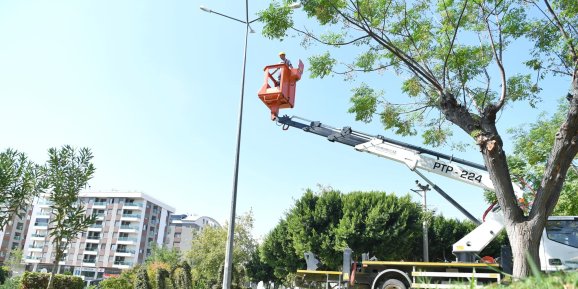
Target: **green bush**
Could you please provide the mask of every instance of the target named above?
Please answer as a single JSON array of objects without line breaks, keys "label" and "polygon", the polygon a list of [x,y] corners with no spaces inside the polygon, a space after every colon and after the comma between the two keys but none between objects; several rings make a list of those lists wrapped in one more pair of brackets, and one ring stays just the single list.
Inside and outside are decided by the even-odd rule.
[{"label": "green bush", "polygon": [[11,269],[9,267],[3,266],[1,267],[0,268],[0,284],[4,284],[5,281],[10,277],[11,273]]},{"label": "green bush", "polygon": [[[45,289],[49,283],[50,274],[46,273],[29,272],[25,272],[22,277],[22,284],[20,289]],[[56,274],[54,281],[54,288],[63,289],[83,289],[84,285],[82,279],[76,276],[69,276],[60,274]]]},{"label": "green bush", "polygon": [[114,277],[103,280],[99,285],[101,289],[133,289],[134,287],[131,281],[130,282],[128,278],[122,277]]},{"label": "green bush", "polygon": [[21,287],[20,276],[16,276],[11,278],[10,278],[5,281],[4,284],[0,285],[0,289],[20,289]]}]

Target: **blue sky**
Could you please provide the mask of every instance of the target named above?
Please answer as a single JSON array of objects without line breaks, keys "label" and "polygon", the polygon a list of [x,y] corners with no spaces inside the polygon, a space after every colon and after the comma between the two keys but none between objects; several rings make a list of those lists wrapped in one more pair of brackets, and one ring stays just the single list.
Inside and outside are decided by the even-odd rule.
[{"label": "blue sky", "polygon": [[[92,148],[97,171],[90,185],[94,191],[141,191],[176,207],[178,213],[191,213],[210,216],[222,222],[228,218],[231,197],[245,25],[199,10],[200,4],[236,18],[244,18],[244,1],[176,0],[169,1],[1,1],[0,7],[0,99],[2,99],[0,149],[11,147],[27,153],[34,161],[41,163],[46,160],[47,148],[68,145]],[[260,35],[261,23],[251,25],[257,33],[249,35],[237,212],[253,211],[255,218],[255,235],[260,236],[268,232],[307,188],[316,189],[318,184],[347,192],[355,190],[377,190],[405,194],[415,187],[416,175],[400,164],[357,152],[346,146],[330,143],[319,137],[291,129],[286,132],[269,120],[269,112],[256,95],[263,79],[262,68],[278,61],[277,53],[284,50],[295,65],[301,58],[307,67],[307,57],[326,48],[314,46],[307,50],[300,46],[301,37],[288,37],[282,41],[267,39]],[[347,126],[371,134],[380,134],[419,145],[420,138],[402,138],[383,131],[379,125],[359,123],[347,112],[352,84],[339,78],[310,79],[307,70],[298,85],[295,109],[280,112],[323,122],[336,127]],[[556,109],[556,99],[565,94],[568,85],[563,82],[550,88],[550,98],[537,109],[511,108],[500,119],[501,131],[534,119],[540,111]],[[485,208],[481,190],[449,180],[429,175],[433,180],[475,215],[479,217]],[[399,77],[376,74],[360,78],[385,90],[389,96],[399,94]],[[447,216],[463,218],[448,203],[432,192],[428,198],[428,206]],[[456,156],[482,163],[481,156],[474,150],[467,153],[456,152]],[[266,7],[267,1],[251,1],[249,10],[251,15]],[[304,13],[297,10],[296,26],[303,27]],[[347,58],[354,50],[340,50],[337,54]]]}]

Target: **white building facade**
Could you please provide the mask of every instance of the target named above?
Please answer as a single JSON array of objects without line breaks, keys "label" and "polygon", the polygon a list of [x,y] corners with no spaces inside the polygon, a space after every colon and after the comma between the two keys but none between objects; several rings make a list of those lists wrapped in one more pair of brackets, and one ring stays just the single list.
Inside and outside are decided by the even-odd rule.
[{"label": "white building facade", "polygon": [[190,250],[192,244],[192,240],[195,234],[204,227],[220,227],[220,225],[217,221],[210,217],[204,216],[191,216],[183,214],[178,215],[172,215],[168,231],[165,240],[165,246],[170,249],[173,248],[183,253],[184,253]]},{"label": "white building facade", "polygon": [[[166,236],[171,215],[175,209],[145,194],[138,192],[81,192],[79,198],[85,205],[87,214],[91,214],[97,216],[97,221],[74,240],[66,250],[64,259],[60,263],[59,272],[69,271],[76,275],[80,275],[87,279],[95,279],[118,275],[123,270],[144,262],[154,245],[162,246]],[[54,251],[48,233],[48,225],[51,217],[49,203],[46,199],[39,199],[34,205],[30,219],[30,223],[24,248],[24,258],[29,267],[33,271],[51,270]]]}]

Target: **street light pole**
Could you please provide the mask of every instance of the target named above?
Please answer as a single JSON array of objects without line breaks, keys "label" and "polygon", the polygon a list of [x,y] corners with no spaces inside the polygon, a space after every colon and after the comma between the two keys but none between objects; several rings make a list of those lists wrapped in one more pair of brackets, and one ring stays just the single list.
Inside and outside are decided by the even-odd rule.
[{"label": "street light pole", "polygon": [[[234,236],[236,213],[236,205],[238,181],[238,176],[240,153],[242,126],[243,107],[245,80],[246,64],[248,40],[248,34],[254,32],[250,26],[250,24],[260,19],[259,18],[249,21],[248,4],[248,0],[245,0],[245,20],[241,20],[212,10],[201,5],[200,8],[203,12],[213,13],[238,22],[245,24],[246,30],[243,57],[242,80],[241,85],[239,111],[238,114],[238,121],[235,159],[234,164],[233,183],[231,205],[229,220],[228,234],[225,257],[223,281],[222,286],[223,289],[231,289],[233,258]],[[301,7],[301,2],[295,2],[288,6],[293,9]]]},{"label": "street light pole", "polygon": [[240,98],[237,127],[236,150],[234,164],[233,181],[231,205],[230,211],[228,233],[225,257],[223,281],[222,286],[223,289],[227,289],[231,288],[234,235],[236,212],[236,205],[238,182],[238,177],[242,128],[243,107],[244,101],[244,92],[245,80],[246,64],[248,40],[248,35],[251,30],[249,18],[248,9],[248,0],[246,0],[245,7],[245,21],[216,12],[203,6],[199,8],[206,12],[215,14],[243,23],[246,27],[244,48],[243,57],[242,80],[241,85]]}]

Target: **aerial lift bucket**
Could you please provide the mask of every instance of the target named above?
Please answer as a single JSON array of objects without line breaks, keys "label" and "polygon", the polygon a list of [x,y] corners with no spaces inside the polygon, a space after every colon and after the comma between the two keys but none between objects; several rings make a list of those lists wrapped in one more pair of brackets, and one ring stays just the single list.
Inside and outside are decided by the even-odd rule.
[{"label": "aerial lift bucket", "polygon": [[258,93],[259,97],[271,111],[271,119],[275,120],[278,115],[279,109],[286,108],[293,108],[294,106],[296,83],[300,79],[303,72],[304,65],[300,59],[299,64],[297,68],[290,68],[285,64],[278,64],[266,66],[264,69],[265,73],[264,83]]}]

